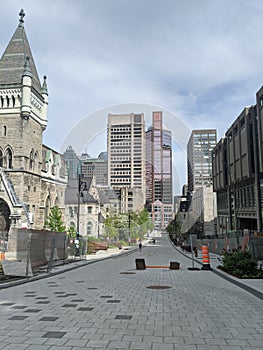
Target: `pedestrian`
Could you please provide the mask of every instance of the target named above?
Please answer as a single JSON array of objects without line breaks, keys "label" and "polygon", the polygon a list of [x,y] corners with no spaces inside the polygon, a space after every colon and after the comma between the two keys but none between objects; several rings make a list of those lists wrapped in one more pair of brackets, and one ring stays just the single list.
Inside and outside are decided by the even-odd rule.
[{"label": "pedestrian", "polygon": [[139,251],[143,250],[142,249],[142,244],[140,240],[138,247],[139,247]]}]

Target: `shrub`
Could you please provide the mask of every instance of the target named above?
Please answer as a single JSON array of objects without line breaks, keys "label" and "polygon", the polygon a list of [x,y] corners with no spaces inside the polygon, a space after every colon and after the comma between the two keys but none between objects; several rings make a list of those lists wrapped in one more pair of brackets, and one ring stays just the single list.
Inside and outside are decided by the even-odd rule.
[{"label": "shrub", "polygon": [[255,277],[261,274],[259,270],[257,268],[257,260],[253,259],[250,253],[246,251],[239,251],[241,252],[227,253],[225,254],[223,258],[223,263],[222,270],[223,270],[237,277]]}]

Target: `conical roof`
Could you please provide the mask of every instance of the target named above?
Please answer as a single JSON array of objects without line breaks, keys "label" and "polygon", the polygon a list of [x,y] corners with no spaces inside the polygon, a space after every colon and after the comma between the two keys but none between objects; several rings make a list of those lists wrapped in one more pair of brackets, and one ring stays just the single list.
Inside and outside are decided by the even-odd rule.
[{"label": "conical roof", "polygon": [[23,20],[24,14],[21,9],[20,16],[21,16],[19,24],[8,45],[0,61],[0,87],[15,87],[21,85],[22,78],[25,68],[26,58],[29,57],[29,67],[32,74],[32,85],[35,90],[41,95],[41,86],[39,78],[33,58],[29,43],[25,32]]}]

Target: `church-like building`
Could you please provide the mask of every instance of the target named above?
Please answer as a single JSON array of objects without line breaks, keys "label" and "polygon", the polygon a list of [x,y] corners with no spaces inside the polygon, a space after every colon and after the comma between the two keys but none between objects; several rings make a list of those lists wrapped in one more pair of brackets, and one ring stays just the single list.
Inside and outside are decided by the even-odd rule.
[{"label": "church-like building", "polygon": [[56,205],[64,212],[65,200],[65,191],[67,184],[67,172],[65,163],[62,155],[42,143],[43,133],[47,126],[47,112],[48,102],[47,77],[40,81],[24,26],[24,18],[25,14],[22,9],[19,14],[19,23],[0,60],[0,238],[7,241],[10,227],[22,228],[43,229],[48,214],[51,208]]}]

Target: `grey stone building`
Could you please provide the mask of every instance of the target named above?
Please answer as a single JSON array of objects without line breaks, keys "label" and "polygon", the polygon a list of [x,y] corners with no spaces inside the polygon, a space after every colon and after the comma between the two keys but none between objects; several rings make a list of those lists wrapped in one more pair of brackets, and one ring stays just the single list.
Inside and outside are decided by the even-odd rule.
[{"label": "grey stone building", "polygon": [[62,156],[57,152],[42,143],[43,133],[47,126],[47,113],[48,101],[47,80],[45,76],[41,84],[24,27],[24,13],[21,9],[19,23],[0,60],[0,184],[0,236],[7,239],[10,227],[42,229],[50,208],[56,205],[64,211],[65,191],[67,183],[66,168]]}]

